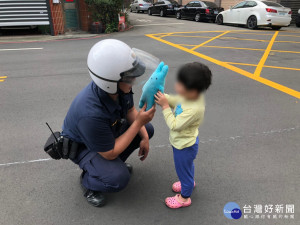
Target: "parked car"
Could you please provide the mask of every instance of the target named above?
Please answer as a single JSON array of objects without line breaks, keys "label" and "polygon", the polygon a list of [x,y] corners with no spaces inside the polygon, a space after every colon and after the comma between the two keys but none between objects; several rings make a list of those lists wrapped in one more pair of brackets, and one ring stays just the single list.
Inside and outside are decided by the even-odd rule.
[{"label": "parked car", "polygon": [[296,26],[299,27],[300,27],[300,8],[298,11],[298,14],[296,18]]},{"label": "parked car", "polygon": [[137,0],[133,1],[130,5],[130,11],[132,12],[134,11],[138,13],[139,12],[144,12],[148,11],[148,8],[153,4],[149,1],[151,0]]},{"label": "parked car", "polygon": [[149,7],[148,12],[149,15],[156,14],[158,14],[163,17],[163,16],[170,15],[175,15],[176,10],[178,9],[179,5],[176,1],[172,0],[165,1],[163,0],[159,0],[159,1],[155,3],[151,6]]},{"label": "parked car", "polygon": [[190,2],[186,5],[178,9],[176,13],[176,19],[187,18],[193,19],[197,22],[202,21],[215,21],[216,17],[220,12],[224,10],[223,8],[218,7],[215,3],[207,1],[193,1],[191,2]]},{"label": "parked car", "polygon": [[292,12],[290,8],[286,8],[279,4],[274,2],[266,1],[250,0],[252,1],[244,1],[239,3],[233,7],[229,9],[222,12],[217,16],[216,21],[219,24],[239,24],[246,25],[250,29],[255,29],[260,26],[266,26],[270,27],[275,30],[279,30],[281,27],[285,27],[290,25],[291,21],[291,16]]}]

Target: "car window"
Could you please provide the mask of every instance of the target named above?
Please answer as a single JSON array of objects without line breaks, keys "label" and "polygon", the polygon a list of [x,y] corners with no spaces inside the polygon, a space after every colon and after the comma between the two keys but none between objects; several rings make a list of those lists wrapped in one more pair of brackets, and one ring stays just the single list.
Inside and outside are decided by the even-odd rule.
[{"label": "car window", "polygon": [[248,8],[257,6],[257,3],[253,1],[250,1],[246,2],[246,4],[242,7],[244,8]]},{"label": "car window", "polygon": [[138,1],[134,1],[134,3],[138,3]]},{"label": "car window", "polygon": [[203,1],[202,4],[203,2],[206,7],[217,8],[218,6],[213,2]]},{"label": "car window", "polygon": [[188,7],[192,7],[192,6],[194,2],[190,2],[185,6]]},{"label": "car window", "polygon": [[277,3],[273,2],[265,1],[263,1],[261,2],[268,6],[279,7],[283,7],[283,6]]},{"label": "car window", "polygon": [[193,8],[194,7],[201,7],[201,6],[200,2],[194,2]]},{"label": "car window", "polygon": [[247,2],[243,2],[239,3],[232,8],[235,9],[242,8],[245,4]]},{"label": "car window", "polygon": [[143,2],[150,3],[151,3],[150,0],[143,0]]}]

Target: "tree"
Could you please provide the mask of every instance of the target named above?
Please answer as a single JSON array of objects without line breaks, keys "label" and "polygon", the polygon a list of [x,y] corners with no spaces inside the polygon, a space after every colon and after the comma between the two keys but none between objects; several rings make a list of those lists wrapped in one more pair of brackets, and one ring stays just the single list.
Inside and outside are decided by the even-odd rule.
[{"label": "tree", "polygon": [[123,0],[84,0],[87,4],[92,15],[94,22],[99,21],[103,24],[106,29],[105,32],[109,33],[111,32],[118,31],[118,15],[121,11],[123,2]]}]

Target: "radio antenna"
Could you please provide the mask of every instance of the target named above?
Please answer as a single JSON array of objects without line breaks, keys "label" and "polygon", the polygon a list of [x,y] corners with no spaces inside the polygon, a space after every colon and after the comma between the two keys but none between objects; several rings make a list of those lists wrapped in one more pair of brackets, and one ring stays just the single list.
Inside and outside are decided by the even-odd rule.
[{"label": "radio antenna", "polygon": [[47,122],[46,123],[46,124],[51,132],[56,141],[57,143],[58,141],[58,140],[53,131]]}]

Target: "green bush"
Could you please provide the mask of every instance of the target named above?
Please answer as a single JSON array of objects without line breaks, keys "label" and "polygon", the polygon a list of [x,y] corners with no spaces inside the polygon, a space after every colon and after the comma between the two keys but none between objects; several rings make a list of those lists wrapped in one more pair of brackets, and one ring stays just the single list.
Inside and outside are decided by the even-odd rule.
[{"label": "green bush", "polygon": [[100,21],[106,29],[105,32],[109,33],[111,32],[118,31],[118,15],[120,12],[122,8],[123,0],[85,0],[85,1],[89,7],[90,12],[92,13],[92,17],[95,22]]}]

